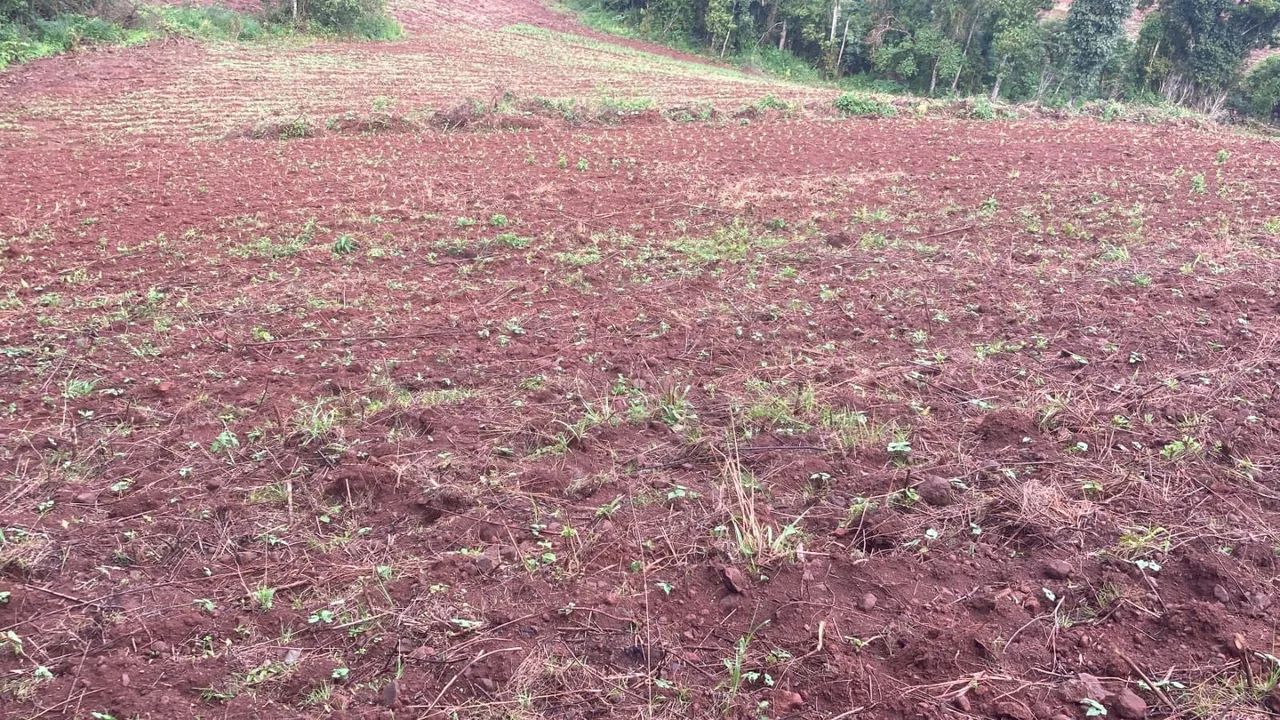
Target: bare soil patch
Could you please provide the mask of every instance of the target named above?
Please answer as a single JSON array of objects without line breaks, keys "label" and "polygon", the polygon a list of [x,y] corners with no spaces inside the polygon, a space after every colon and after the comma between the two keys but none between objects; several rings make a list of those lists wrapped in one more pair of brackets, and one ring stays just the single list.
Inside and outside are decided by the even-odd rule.
[{"label": "bare soil patch", "polygon": [[1275,142],[1190,128],[1094,121],[867,120],[722,113],[686,122],[711,99],[664,104],[630,122],[578,126],[536,113],[533,127],[397,125],[348,100],[332,126],[286,141],[233,136],[193,143],[159,105],[143,103],[117,133],[86,117],[116,101],[89,95],[84,114],[49,121],[11,84],[4,101],[27,131],[0,135],[0,705],[6,718],[279,718],[1079,718],[1101,706],[1112,717],[1266,718],[1276,714],[1280,492],[1277,483],[1280,226]]}]

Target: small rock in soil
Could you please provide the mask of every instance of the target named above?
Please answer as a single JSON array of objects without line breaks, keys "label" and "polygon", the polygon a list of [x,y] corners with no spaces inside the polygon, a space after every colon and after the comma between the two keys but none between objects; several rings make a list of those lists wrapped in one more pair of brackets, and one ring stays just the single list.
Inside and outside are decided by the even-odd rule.
[{"label": "small rock in soil", "polygon": [[1280,714],[1280,685],[1277,685],[1262,701],[1263,706],[1267,708],[1271,712]]},{"label": "small rock in soil", "polygon": [[1079,673],[1076,678],[1066,681],[1061,688],[1063,699],[1072,704],[1076,704],[1086,699],[1102,702],[1112,695],[1104,686],[1099,678],[1087,673]]},{"label": "small rock in soil", "polygon": [[1117,694],[1112,704],[1115,713],[1124,720],[1141,720],[1146,717],[1148,709],[1147,702],[1127,687]]},{"label": "small rock in soil", "polygon": [[998,718],[1004,718],[1008,720],[1036,720],[1031,710],[1021,703],[1009,701],[997,703],[995,710],[995,716]]},{"label": "small rock in soil", "polygon": [[1230,596],[1228,592],[1221,584],[1217,585],[1214,585],[1212,591],[1215,598],[1218,602],[1225,604],[1229,603],[1230,599]]},{"label": "small rock in soil", "polygon": [[726,585],[731,591],[741,594],[746,592],[749,587],[749,582],[743,572],[738,568],[731,566],[726,566],[721,569],[722,576]]},{"label": "small rock in soil", "polygon": [[397,701],[399,693],[399,684],[397,680],[392,680],[383,688],[380,699],[381,704],[385,707],[394,707]]},{"label": "small rock in soil", "polygon": [[867,613],[872,610],[878,605],[878,599],[876,595],[872,593],[866,593],[862,598],[859,605],[860,609]]},{"label": "small rock in soil", "polygon": [[475,567],[482,573],[487,573],[492,572],[495,568],[501,564],[501,556],[498,547],[491,545],[486,547],[483,553],[475,558]]},{"label": "small rock in soil", "polygon": [[792,691],[782,690],[775,690],[772,697],[772,707],[782,713],[790,712],[799,708],[804,705],[804,698],[800,693]]},{"label": "small rock in soil", "polygon": [[1072,573],[1072,566],[1064,560],[1049,560],[1044,564],[1043,573],[1047,578],[1055,580],[1068,580]]},{"label": "small rock in soil", "polygon": [[950,481],[940,477],[931,477],[918,484],[915,489],[925,503],[932,506],[946,506],[954,503],[955,499]]}]

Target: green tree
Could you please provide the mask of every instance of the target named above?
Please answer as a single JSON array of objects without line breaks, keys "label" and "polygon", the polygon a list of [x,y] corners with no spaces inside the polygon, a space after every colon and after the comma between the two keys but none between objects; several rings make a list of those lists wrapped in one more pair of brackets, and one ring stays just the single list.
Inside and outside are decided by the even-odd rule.
[{"label": "green tree", "polygon": [[1124,35],[1124,23],[1133,14],[1134,0],[1074,0],[1068,12],[1065,28],[1065,38],[1069,51],[1069,72],[1074,86],[1073,91],[1088,96],[1095,92],[1101,73],[1114,55]]},{"label": "green tree", "polygon": [[1145,7],[1156,3],[1157,10],[1149,16],[1140,35],[1132,67],[1137,85],[1141,89],[1159,93],[1171,101],[1195,105],[1210,113],[1221,108],[1231,87],[1238,81],[1243,64],[1249,52],[1272,42],[1280,23],[1280,0],[1158,0],[1144,0]]},{"label": "green tree", "polygon": [[735,15],[735,0],[708,0],[704,17],[704,23],[713,47],[718,49],[719,55],[723,57],[727,48],[730,37],[737,28],[737,23]]},{"label": "green tree", "polygon": [[991,34],[986,53],[992,79],[990,96],[993,101],[1003,94],[1013,98],[1024,98],[1032,93],[1045,58],[1044,36],[1039,20],[1039,13],[1052,7],[1052,0],[988,0],[992,9]]},{"label": "green tree", "polygon": [[1265,121],[1280,125],[1280,56],[1272,56],[1253,68],[1245,77],[1240,87],[1238,108],[1247,114]]}]

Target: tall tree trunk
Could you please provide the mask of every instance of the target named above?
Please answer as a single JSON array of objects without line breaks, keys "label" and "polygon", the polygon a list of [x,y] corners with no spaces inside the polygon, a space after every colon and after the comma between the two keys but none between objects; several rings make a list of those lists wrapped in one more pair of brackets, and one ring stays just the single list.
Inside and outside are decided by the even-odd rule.
[{"label": "tall tree trunk", "polygon": [[833,0],[833,7],[830,31],[829,42],[834,43],[836,36],[836,31],[839,14],[839,0]]},{"label": "tall tree trunk", "polygon": [[967,55],[976,26],[978,22],[979,17],[976,12],[968,32],[962,55],[961,63],[959,63],[951,85],[951,91],[954,95],[958,89],[958,84],[965,64],[967,60]]},{"label": "tall tree trunk", "polygon": [[786,40],[787,32],[787,23],[785,18],[782,23],[782,27],[779,41],[778,46],[779,51],[783,51]]},{"label": "tall tree trunk", "polygon": [[938,76],[938,71],[940,60],[940,54],[935,60],[932,70],[928,95],[933,96],[935,92]]},{"label": "tall tree trunk", "polygon": [[836,62],[835,75],[838,80],[842,75],[842,63],[847,41],[850,19],[846,18],[839,51]]},{"label": "tall tree trunk", "polygon": [[1003,71],[1008,59],[1008,56],[1004,56],[1001,60],[996,72],[996,76],[990,96],[991,102],[996,102],[999,97],[999,93],[1002,81]]},{"label": "tall tree trunk", "polygon": [[731,35],[731,32],[726,32],[726,33],[719,56],[722,58],[724,57],[727,49],[727,45]]}]

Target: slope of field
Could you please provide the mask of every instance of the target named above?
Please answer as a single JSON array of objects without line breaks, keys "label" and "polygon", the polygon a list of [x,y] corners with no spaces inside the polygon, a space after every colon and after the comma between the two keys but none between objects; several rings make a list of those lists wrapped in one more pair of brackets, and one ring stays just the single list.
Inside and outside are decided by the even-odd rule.
[{"label": "slope of field", "polygon": [[[822,104],[831,93],[740,74],[638,44],[614,45],[533,2],[462,3],[401,4],[412,38],[392,45],[158,46],[50,59],[0,77],[0,713],[7,718],[997,718],[1269,718],[1280,712],[1277,622],[1280,587],[1280,296],[1280,147],[1273,141],[1166,125],[839,118],[738,108],[767,96]],[[674,122],[653,111],[580,125],[541,115],[527,127],[374,123],[288,140],[251,138],[242,130],[281,114],[367,116],[372,105],[447,108],[494,90],[521,98],[653,98],[658,109],[712,102],[722,113],[707,121]]]},{"label": "slope of field", "polygon": [[544,99],[601,102],[647,99],[669,105],[695,100],[735,109],[770,94],[792,102],[831,97],[832,93],[708,65],[665,49],[629,41],[609,42],[574,24],[564,15],[532,2],[406,3],[396,14],[406,27],[408,39],[386,44],[300,41],[288,48],[278,44],[205,44],[165,42],[140,50],[101,50],[17,69],[0,79],[7,91],[0,100],[0,142],[13,133],[127,142],[132,137],[214,140],[270,120],[319,119],[350,112],[364,112],[388,102],[401,113],[427,111],[469,100],[491,105],[507,94]]}]

